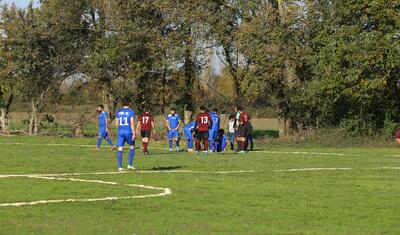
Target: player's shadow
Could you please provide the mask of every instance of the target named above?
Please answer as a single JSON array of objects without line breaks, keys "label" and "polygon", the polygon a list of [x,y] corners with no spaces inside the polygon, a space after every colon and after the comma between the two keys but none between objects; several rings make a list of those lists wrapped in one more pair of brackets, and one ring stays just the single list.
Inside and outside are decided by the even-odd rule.
[{"label": "player's shadow", "polygon": [[149,170],[156,171],[169,171],[181,169],[186,167],[184,166],[171,166],[167,167],[154,167]]}]

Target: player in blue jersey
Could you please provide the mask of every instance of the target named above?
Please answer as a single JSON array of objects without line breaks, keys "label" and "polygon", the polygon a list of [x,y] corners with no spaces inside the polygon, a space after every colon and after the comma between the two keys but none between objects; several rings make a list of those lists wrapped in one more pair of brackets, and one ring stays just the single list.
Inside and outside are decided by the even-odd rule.
[{"label": "player in blue jersey", "polygon": [[218,132],[220,127],[220,117],[218,114],[218,109],[214,108],[210,113],[211,119],[212,117],[212,122],[213,124],[209,131],[209,134],[210,152],[215,151],[216,151],[214,148],[214,143],[218,136]]},{"label": "player in blue jersey", "polygon": [[173,141],[176,141],[176,148],[178,152],[180,150],[179,143],[179,129],[181,125],[181,121],[179,116],[176,112],[176,110],[175,108],[171,108],[170,113],[171,114],[167,115],[165,123],[168,130],[168,138],[169,142],[170,152],[172,152],[173,148]]},{"label": "player in blue jersey", "polygon": [[107,142],[112,148],[112,150],[115,150],[116,148],[109,137],[110,128],[109,127],[109,121],[107,112],[104,111],[104,106],[102,105],[98,105],[97,109],[98,117],[98,122],[99,132],[97,144],[97,149],[100,149],[102,139],[105,139]]},{"label": "player in blue jersey", "polygon": [[187,144],[188,152],[192,153],[194,152],[193,148],[194,140],[193,136],[195,131],[196,123],[197,122],[193,121],[189,123],[184,127],[184,133],[186,138]]},{"label": "player in blue jersey", "polygon": [[215,141],[214,144],[214,150],[217,152],[221,152],[225,151],[228,144],[228,139],[225,133],[224,129],[220,129],[218,132],[218,136]]},{"label": "player in blue jersey", "polygon": [[118,151],[118,163],[119,171],[123,171],[122,165],[122,161],[123,149],[125,141],[130,147],[128,158],[128,169],[136,169],[133,167],[133,163],[135,152],[135,148],[134,150],[135,144],[135,113],[129,106],[130,103],[128,99],[123,99],[123,108],[119,109],[116,114],[116,124],[118,131],[117,143]]}]

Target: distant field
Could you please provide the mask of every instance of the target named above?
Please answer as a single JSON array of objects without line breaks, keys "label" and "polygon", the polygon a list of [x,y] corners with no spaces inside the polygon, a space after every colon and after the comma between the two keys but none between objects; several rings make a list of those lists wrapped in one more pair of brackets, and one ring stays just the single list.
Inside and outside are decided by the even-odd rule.
[{"label": "distant field", "polygon": [[[398,199],[400,184],[400,159],[399,150],[394,148],[324,148],[316,146],[312,148],[267,146],[256,143],[257,151],[242,155],[232,153],[214,154],[207,157],[187,154],[183,152],[168,154],[165,148],[167,143],[161,142],[151,146],[151,155],[145,157],[138,152],[134,163],[139,169],[120,174],[115,174],[116,166],[115,152],[106,147],[99,151],[94,150],[95,138],[0,137],[0,234],[237,234],[399,234],[400,204]],[[38,205],[25,205],[25,203],[42,203]],[[89,199],[103,199],[94,202]],[[124,155],[124,167],[127,160]]]}]

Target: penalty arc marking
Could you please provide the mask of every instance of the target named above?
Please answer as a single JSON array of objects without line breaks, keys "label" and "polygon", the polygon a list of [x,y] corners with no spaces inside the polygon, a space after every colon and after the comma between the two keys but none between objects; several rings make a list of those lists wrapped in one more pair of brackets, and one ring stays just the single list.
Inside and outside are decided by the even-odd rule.
[{"label": "penalty arc marking", "polygon": [[97,198],[71,199],[64,199],[42,200],[33,201],[25,202],[18,202],[0,203],[0,207],[16,207],[34,205],[47,204],[51,203],[74,202],[85,202],[108,201],[132,199],[137,199],[168,196],[172,194],[171,188],[165,188],[150,186],[134,184],[123,184],[115,182],[106,181],[98,180],[90,180],[67,177],[69,178],[65,178],[64,176],[73,175],[91,175],[122,174],[119,172],[100,172],[98,173],[87,173],[65,174],[37,174],[15,175],[0,175],[0,178],[25,178],[38,179],[51,180],[64,181],[81,182],[94,184],[117,185],[131,187],[141,188],[161,191],[160,193],[156,194],[139,195],[131,196],[114,196]]}]

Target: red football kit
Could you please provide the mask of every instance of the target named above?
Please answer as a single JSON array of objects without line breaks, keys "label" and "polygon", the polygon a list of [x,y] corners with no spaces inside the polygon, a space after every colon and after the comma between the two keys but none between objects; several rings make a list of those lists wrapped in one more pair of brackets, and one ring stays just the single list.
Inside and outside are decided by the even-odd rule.
[{"label": "red football kit", "polygon": [[209,113],[203,112],[205,113],[199,113],[196,118],[197,126],[197,128],[198,132],[202,132],[209,131],[211,124],[212,126],[212,121],[211,117]]},{"label": "red football kit", "polygon": [[152,126],[153,118],[149,113],[147,113],[143,114],[143,115],[139,117],[140,126],[141,130],[146,131],[151,130]]},{"label": "red football kit", "polygon": [[241,124],[242,122],[244,126],[245,125],[248,124],[251,118],[250,115],[245,112],[241,112],[241,113],[239,117],[239,121]]}]

